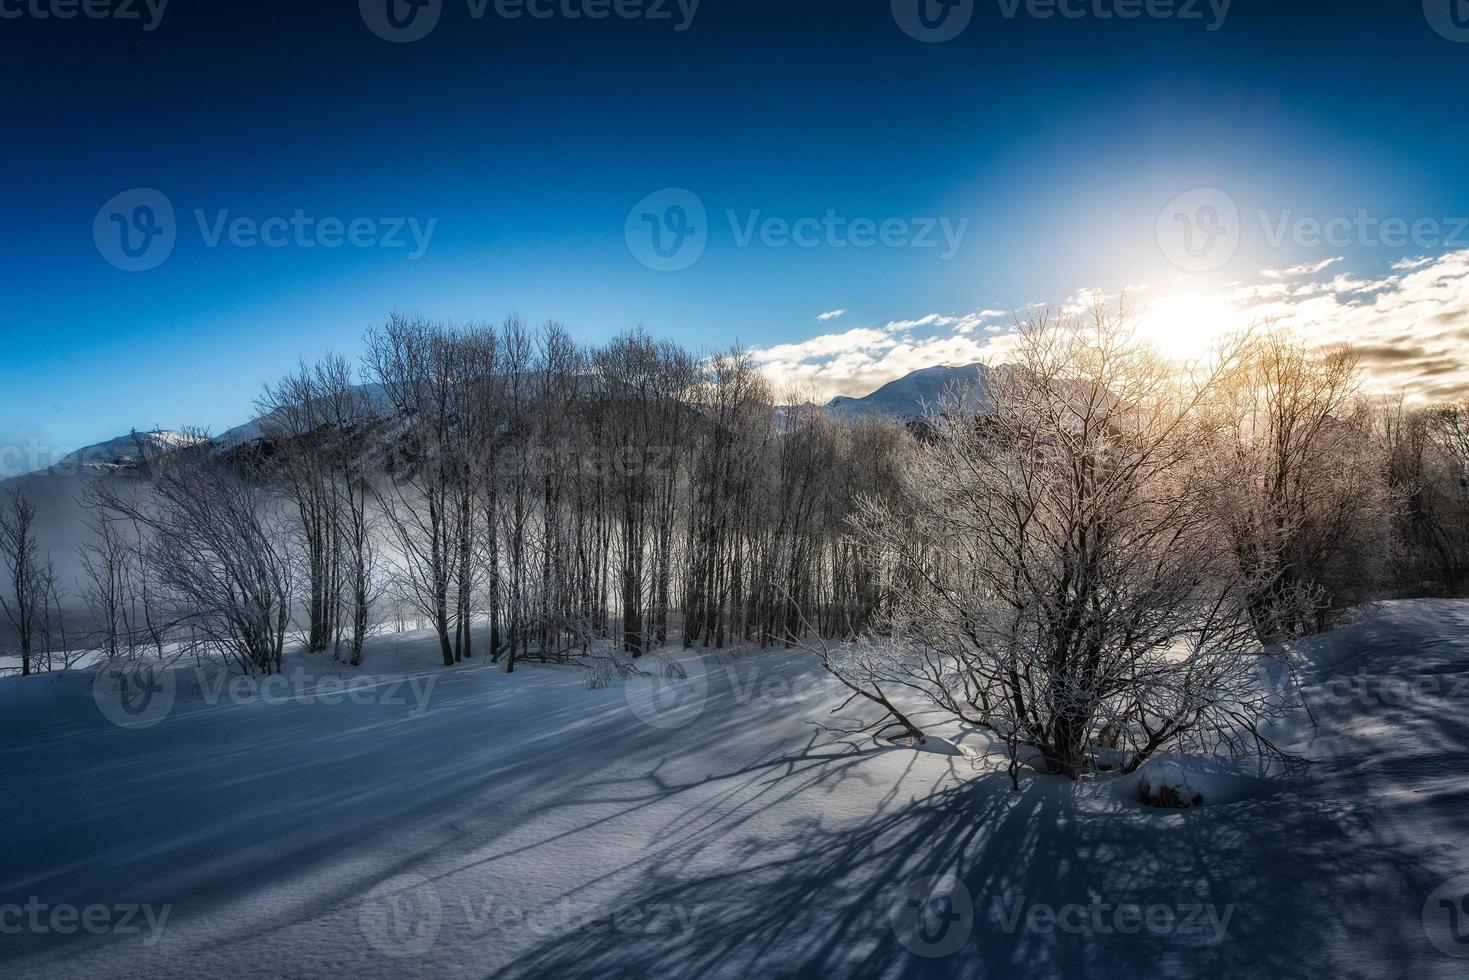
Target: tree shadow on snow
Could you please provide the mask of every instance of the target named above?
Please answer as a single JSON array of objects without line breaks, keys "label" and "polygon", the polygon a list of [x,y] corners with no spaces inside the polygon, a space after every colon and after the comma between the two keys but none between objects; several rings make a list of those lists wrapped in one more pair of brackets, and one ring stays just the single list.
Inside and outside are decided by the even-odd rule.
[{"label": "tree shadow on snow", "polygon": [[[974,775],[914,800],[889,799],[859,823],[814,816],[790,821],[783,839],[738,835],[750,811],[712,819],[651,859],[643,858],[631,884],[614,901],[598,903],[612,924],[550,937],[491,977],[751,976],[1032,977],[1320,976],[1328,969],[1356,976],[1351,950],[1355,940],[1343,910],[1371,907],[1373,893],[1350,843],[1365,833],[1346,806],[1308,800],[1304,785],[1271,797],[1177,813],[1161,813],[1046,778],[1033,779],[1017,794],[1002,774]],[[973,902],[972,918],[924,920],[919,934],[895,928],[892,911],[904,905],[915,880],[956,875]],[[811,790],[810,782],[854,777],[873,751],[812,767],[810,749],[761,766],[767,799]],[[735,861],[700,862],[701,851],[723,837],[737,842]],[[1409,953],[1422,948],[1422,934],[1375,938]],[[1063,916],[1064,927],[1033,911],[1039,902]],[[618,909],[641,911],[645,918],[615,925]],[[664,786],[655,795],[664,801],[690,787]],[[945,914],[962,907],[940,901],[932,910]],[[662,914],[661,929],[647,918]]]}]

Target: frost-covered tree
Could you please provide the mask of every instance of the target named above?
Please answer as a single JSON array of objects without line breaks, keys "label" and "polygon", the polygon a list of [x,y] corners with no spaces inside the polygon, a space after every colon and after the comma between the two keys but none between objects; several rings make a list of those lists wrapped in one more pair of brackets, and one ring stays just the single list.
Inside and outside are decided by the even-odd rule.
[{"label": "frost-covered tree", "polygon": [[953,392],[931,416],[895,499],[866,506],[855,532],[870,560],[886,573],[889,592],[877,632],[838,675],[869,692],[917,691],[954,716],[988,730],[1009,750],[1013,765],[1030,760],[1048,772],[1077,777],[1103,762],[1131,772],[1160,750],[1187,744],[1211,750],[1274,752],[1258,725],[1284,706],[1261,682],[1262,653],[1249,612],[1253,583],[1236,560],[1218,519],[1213,468],[1205,464],[1217,422],[1206,406],[1233,364],[1226,359],[1182,376],[1138,339],[1130,316],[1098,308],[1086,322],[1048,313],[1031,318],[1015,336],[1012,363],[992,372],[984,393]]},{"label": "frost-covered tree", "polygon": [[1253,581],[1250,608],[1260,638],[1269,643],[1299,632],[1325,629],[1333,609],[1373,597],[1385,575],[1391,550],[1391,519],[1395,508],[1370,406],[1359,395],[1358,356],[1348,347],[1314,348],[1287,331],[1269,328],[1242,339],[1239,362],[1212,396],[1221,421],[1213,453],[1228,531],[1238,561]]}]

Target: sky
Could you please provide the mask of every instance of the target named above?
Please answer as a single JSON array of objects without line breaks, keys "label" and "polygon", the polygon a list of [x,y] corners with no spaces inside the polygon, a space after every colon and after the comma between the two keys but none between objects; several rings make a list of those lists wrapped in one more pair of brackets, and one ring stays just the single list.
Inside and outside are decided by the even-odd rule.
[{"label": "sky", "polygon": [[1425,400],[1469,393],[1469,154],[1469,10],[1463,0],[1360,4],[1295,0],[794,0],[413,0],[221,3],[202,0],[0,0],[0,145],[6,165],[0,200],[10,230],[0,240],[0,446],[47,456],[140,428],[202,426],[218,432],[250,419],[262,383],[330,350],[357,356],[366,330],[395,310],[445,320],[555,319],[590,344],[639,325],[703,351],[744,344],[783,386],[857,395],[915,368],[984,357],[1034,303],[1074,303],[1089,290],[1134,295],[1161,345],[1185,354],[1239,319],[1285,319],[1314,336],[1360,342],[1372,387]]}]

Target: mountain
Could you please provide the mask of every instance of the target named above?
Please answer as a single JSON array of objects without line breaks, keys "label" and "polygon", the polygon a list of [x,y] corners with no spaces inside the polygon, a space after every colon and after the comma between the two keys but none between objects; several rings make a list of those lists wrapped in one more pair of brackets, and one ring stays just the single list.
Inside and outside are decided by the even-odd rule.
[{"label": "mountain", "polygon": [[937,405],[949,389],[964,392],[967,408],[983,412],[991,403],[987,392],[993,369],[979,363],[958,367],[939,366],[919,370],[892,382],[865,396],[858,398],[839,396],[827,404],[827,410],[833,414],[855,418],[876,416],[903,419],[919,418],[927,407]]},{"label": "mountain", "polygon": [[[875,417],[910,419],[921,417],[926,407],[936,405],[950,388],[965,389],[968,407],[981,411],[990,403],[987,389],[994,370],[978,363],[959,367],[941,366],[921,369],[861,397],[838,396],[825,406],[830,413],[850,418]],[[138,439],[144,439],[153,451],[166,452],[199,441],[199,436],[171,430],[158,430],[124,435],[70,453],[49,469],[30,474],[28,482],[39,482],[46,477],[67,477],[81,473],[104,474],[131,467],[138,462]],[[210,439],[216,447],[227,450],[260,438],[268,419],[255,418]],[[386,396],[379,385],[367,384],[358,389],[377,412],[389,413]]]},{"label": "mountain", "polygon": [[[130,433],[73,452],[49,468],[0,482],[0,491],[19,486],[36,505],[47,551],[63,564],[68,582],[80,575],[70,564],[87,534],[81,496],[86,479],[125,478],[139,463],[138,444]],[[836,397],[826,408],[834,415],[852,418],[872,417],[905,420],[918,418],[927,406],[936,404],[951,386],[967,388],[970,407],[983,412],[989,403],[988,388],[995,370],[980,364],[959,367],[937,367],[920,370],[860,398]],[[219,450],[228,450],[260,438],[269,420],[257,418],[211,439]],[[159,430],[137,434],[154,450],[165,452],[192,444],[200,437],[177,431]],[[383,391],[373,384],[362,388],[372,405],[385,415],[390,414]]]},{"label": "mountain", "polygon": [[140,440],[153,452],[162,453],[201,441],[202,437],[167,429],[125,435],[75,451],[62,458],[53,468],[64,473],[76,470],[104,471],[132,465],[138,462]]},{"label": "mountain", "polygon": [[[272,417],[268,415],[254,418],[248,422],[212,437],[211,441],[217,448],[227,450],[262,438]],[[374,382],[355,386],[354,391],[366,404],[369,409],[382,417],[392,413],[392,408],[383,387]]]}]

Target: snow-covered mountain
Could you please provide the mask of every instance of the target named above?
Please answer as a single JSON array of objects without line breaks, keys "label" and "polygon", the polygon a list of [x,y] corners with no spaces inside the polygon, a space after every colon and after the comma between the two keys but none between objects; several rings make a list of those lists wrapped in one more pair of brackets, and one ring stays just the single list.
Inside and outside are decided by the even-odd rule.
[{"label": "snow-covered mountain", "polygon": [[938,366],[919,370],[888,384],[865,396],[857,398],[842,396],[834,399],[826,406],[830,412],[847,417],[862,417],[877,416],[901,419],[917,418],[923,414],[926,407],[936,405],[951,388],[964,390],[967,406],[972,410],[983,411],[989,403],[988,386],[993,370],[985,365],[977,363],[961,367]]},{"label": "snow-covered mountain", "polygon": [[147,432],[130,433],[75,451],[62,458],[53,468],[70,472],[81,468],[99,471],[134,465],[139,461],[139,443],[140,439],[149,452],[166,452],[202,441],[201,436],[170,430],[156,430]]},{"label": "snow-covered mountain", "polygon": [[[826,405],[829,412],[847,417],[884,417],[896,419],[909,419],[921,416],[926,406],[936,405],[951,387],[966,389],[971,408],[982,409],[988,400],[987,387],[993,371],[982,363],[955,367],[943,366],[921,369],[861,397],[838,396]],[[74,475],[80,472],[102,473],[132,466],[138,462],[138,438],[144,439],[151,450],[164,452],[195,443],[201,437],[176,430],[154,430],[137,434],[127,433],[68,454],[47,472],[53,475]],[[210,438],[220,449],[228,449],[260,439],[266,419],[258,417]],[[378,408],[386,410],[386,399],[379,385],[366,385],[361,389]]]}]

